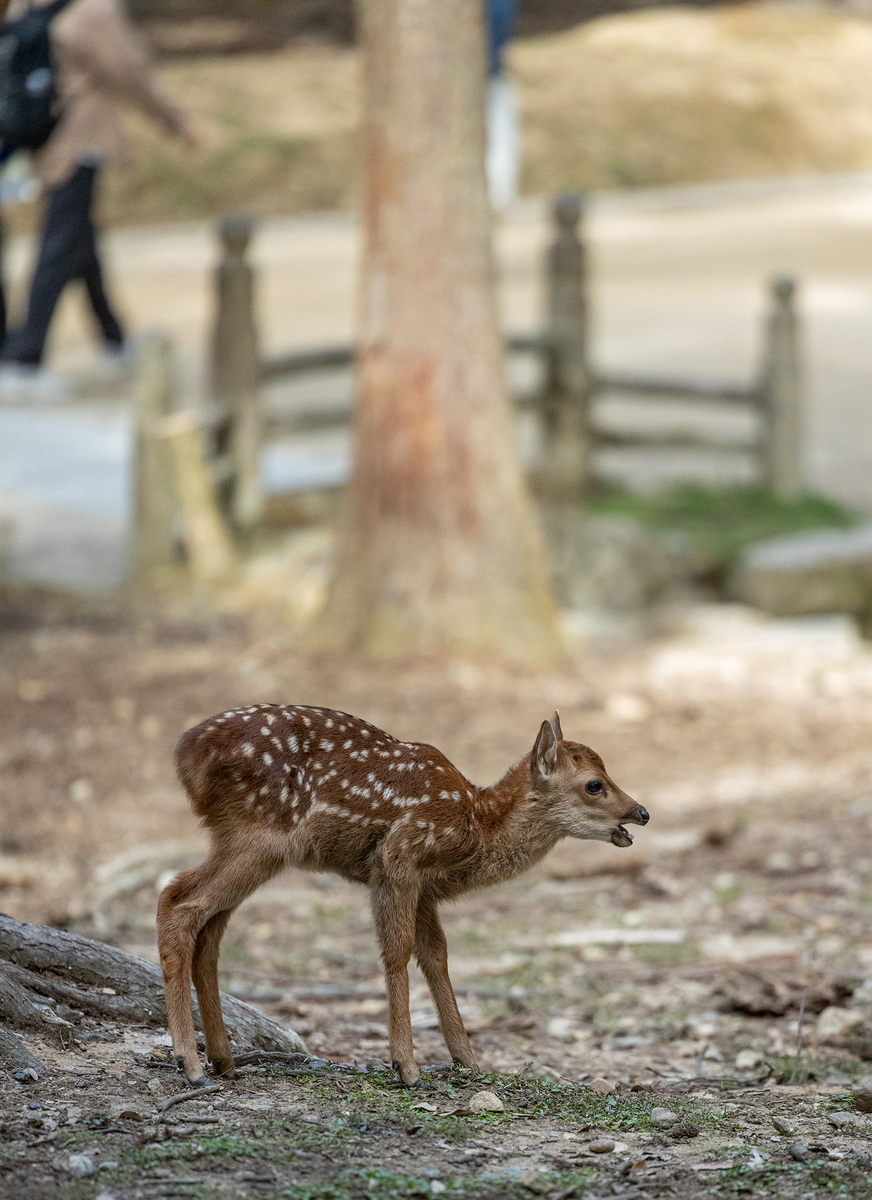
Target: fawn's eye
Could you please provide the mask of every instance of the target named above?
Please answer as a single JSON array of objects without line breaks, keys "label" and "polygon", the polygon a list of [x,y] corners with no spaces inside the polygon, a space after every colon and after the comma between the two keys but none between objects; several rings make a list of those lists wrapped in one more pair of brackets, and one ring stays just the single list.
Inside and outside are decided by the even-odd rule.
[{"label": "fawn's eye", "polygon": [[598,794],[603,792],[603,785],[601,781],[597,780],[590,780],[585,786],[586,792],[592,795]]}]

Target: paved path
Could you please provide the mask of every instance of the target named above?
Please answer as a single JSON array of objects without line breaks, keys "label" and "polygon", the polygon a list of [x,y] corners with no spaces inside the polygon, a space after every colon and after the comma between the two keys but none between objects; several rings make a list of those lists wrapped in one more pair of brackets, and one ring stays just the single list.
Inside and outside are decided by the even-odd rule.
[{"label": "paved path", "polygon": [[[644,191],[595,197],[588,220],[595,359],[607,370],[747,381],[756,369],[765,279],[776,273],[793,273],[801,282],[801,309],[807,337],[808,404],[807,475],[810,484],[868,512],[872,506],[872,173],[857,175]],[[15,575],[82,586],[104,586],[123,572],[128,486],[129,429],[122,407],[104,401],[49,413],[0,410],[0,515],[16,519]],[[265,352],[351,339],[353,326],[356,225],[351,215],[339,214],[265,221],[256,243],[261,333]],[[208,224],[113,232],[106,242],[116,292],[133,329],[168,327],[177,339],[185,388],[196,389],[210,316],[209,278],[215,251]],[[542,308],[540,262],[548,231],[543,204],[525,201],[504,223],[497,237],[505,324],[513,329],[535,328]],[[263,467],[272,490],[341,476],[346,458],[342,437],[272,448]],[[91,355],[89,330],[78,295],[65,299],[52,344],[54,366],[86,372]],[[624,456],[610,465],[643,483],[657,481],[663,459]],[[670,462],[670,468],[713,476],[734,469],[723,457]],[[7,266],[20,291],[32,246],[25,238],[11,245]],[[308,381],[300,387],[314,394],[351,388],[348,376]]]}]

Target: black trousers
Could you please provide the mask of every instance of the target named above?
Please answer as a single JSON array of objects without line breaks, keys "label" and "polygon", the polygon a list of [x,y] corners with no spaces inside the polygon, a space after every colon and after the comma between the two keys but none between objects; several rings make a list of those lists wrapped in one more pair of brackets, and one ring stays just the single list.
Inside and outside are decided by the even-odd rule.
[{"label": "black trousers", "polygon": [[47,334],[58,301],[65,287],[74,280],[83,280],[102,337],[109,346],[122,346],[124,339],[124,332],[111,307],[105,291],[92,214],[97,168],[93,166],[79,166],[68,180],[48,191],[40,251],[32,281],[26,321],[23,327],[8,333],[3,355],[7,361],[38,366],[42,361]]}]

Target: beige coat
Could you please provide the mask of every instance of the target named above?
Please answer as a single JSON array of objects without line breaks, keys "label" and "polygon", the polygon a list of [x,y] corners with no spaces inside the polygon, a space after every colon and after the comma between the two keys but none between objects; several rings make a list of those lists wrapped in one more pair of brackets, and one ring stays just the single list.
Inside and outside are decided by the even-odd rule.
[{"label": "beige coat", "polygon": [[[183,116],[159,91],[147,48],[130,21],[121,0],[75,0],[54,19],[50,28],[57,58],[62,116],[47,144],[34,155],[34,169],[44,186],[49,187],[64,183],[80,163],[111,163],[126,159],[127,142],[118,110],[121,105],[135,106],[173,134],[182,134],[187,127]],[[11,20],[23,14],[31,5],[30,0],[11,0],[6,18]],[[32,0],[39,6],[50,0]]]}]

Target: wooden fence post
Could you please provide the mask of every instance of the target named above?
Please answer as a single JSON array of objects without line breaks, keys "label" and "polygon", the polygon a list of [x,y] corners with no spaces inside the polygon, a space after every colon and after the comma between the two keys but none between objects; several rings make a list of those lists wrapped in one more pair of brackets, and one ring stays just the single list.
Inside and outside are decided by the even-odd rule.
[{"label": "wooden fence post", "polygon": [[206,458],[202,428],[191,411],[181,411],[168,416],[157,426],[156,435],[168,445],[172,461],[181,535],[185,550],[186,565],[192,579],[204,582],[218,582],[230,576],[234,563],[233,547],[219,508],[217,490]]},{"label": "wooden fence post", "polygon": [[579,234],[579,225],[583,212],[583,199],[575,194],[557,197],[552,208],[555,236],[546,257],[547,317],[546,379],[541,403],[542,425],[542,451],[538,479],[539,489],[544,499],[560,503],[578,502],[584,498],[588,487],[590,471],[589,407],[592,381],[588,362],[585,272],[585,249]]},{"label": "wooden fence post", "polygon": [[170,340],[166,334],[154,332],[140,339],[134,391],[135,416],[134,481],[132,547],[132,573],[135,580],[140,580],[158,570],[166,570],[179,562],[178,509],[174,467],[170,450],[165,440],[158,436],[158,426],[175,408],[175,383]]},{"label": "wooden fence post", "polygon": [[262,509],[259,475],[259,457],[261,436],[258,387],[259,356],[254,307],[254,272],[247,255],[253,229],[253,222],[247,217],[227,217],[221,221],[218,232],[221,244],[221,258],[215,274],[216,305],[211,352],[210,387],[212,397],[219,409],[215,451],[230,456],[229,480],[222,499],[232,521],[239,529],[250,529],[259,519]]},{"label": "wooden fence post", "polygon": [[803,489],[803,424],[798,323],[795,305],[796,286],[791,278],[776,278],[771,285],[771,305],[766,324],[761,383],[761,399],[764,426],[762,452],[764,485],[779,497],[790,498],[799,495]]}]

